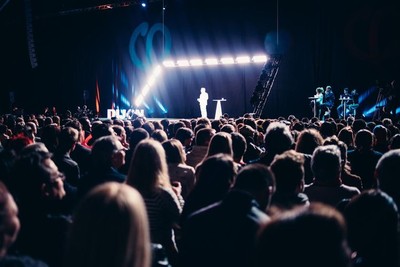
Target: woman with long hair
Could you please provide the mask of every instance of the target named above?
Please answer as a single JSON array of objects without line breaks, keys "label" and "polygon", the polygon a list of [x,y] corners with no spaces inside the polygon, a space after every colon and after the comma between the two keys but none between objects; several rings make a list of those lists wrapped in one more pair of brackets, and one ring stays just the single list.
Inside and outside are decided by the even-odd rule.
[{"label": "woman with long hair", "polygon": [[116,267],[149,267],[151,264],[151,247],[148,222],[145,206],[142,198],[138,191],[125,184],[113,182],[108,182],[96,187],[88,193],[77,208],[74,218],[68,242],[65,261],[67,267],[107,267],[111,266]]},{"label": "woman with long hair", "polygon": [[149,219],[150,231],[152,243],[157,243],[163,246],[171,263],[175,263],[177,252],[174,230],[177,230],[178,221],[184,201],[181,195],[181,186],[179,182],[175,182],[173,187],[170,182],[165,152],[160,142],[151,139],[147,139],[140,142],[135,149],[127,176],[127,184],[137,189],[144,199]]},{"label": "woman with long hair", "polygon": [[181,183],[182,187],[182,191],[181,196],[185,199],[192,189],[195,183],[195,172],[194,168],[190,166],[185,163],[186,159],[186,154],[184,148],[182,144],[179,140],[175,139],[169,139],[171,140],[163,141],[162,145],[166,153],[169,175],[172,182],[177,181]]}]

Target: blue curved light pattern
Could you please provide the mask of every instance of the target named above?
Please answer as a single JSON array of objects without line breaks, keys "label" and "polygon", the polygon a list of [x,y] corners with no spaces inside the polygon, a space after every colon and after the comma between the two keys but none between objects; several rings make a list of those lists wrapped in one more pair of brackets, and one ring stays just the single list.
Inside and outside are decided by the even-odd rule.
[{"label": "blue curved light pattern", "polygon": [[[164,25],[160,23],[155,24],[149,29],[149,25],[146,21],[142,23],[136,27],[131,36],[129,44],[129,50],[130,56],[134,66],[138,68],[143,69],[152,65],[156,62],[158,58],[153,46],[154,35],[159,31],[163,36],[164,44],[162,56],[161,60],[163,60],[163,57],[169,56],[171,49],[172,45],[172,41],[170,32],[168,28]],[[137,53],[136,48],[136,42],[140,41],[139,37],[145,38],[145,48],[146,58],[142,60]]]},{"label": "blue curved light pattern", "polygon": [[148,31],[149,25],[147,22],[143,22],[138,26],[136,27],[131,36],[129,44],[129,51],[131,58],[132,61],[135,66],[139,68],[143,68],[144,66],[143,62],[142,61],[137,54],[135,45],[138,40],[139,36],[140,36],[144,37]]},{"label": "blue curved light pattern", "polygon": [[[157,56],[153,48],[153,43],[154,35],[158,32],[165,35],[163,37],[164,39],[164,53],[161,57],[165,57],[169,56],[171,49],[172,42],[170,33],[167,27],[163,26],[163,24],[159,23],[157,23],[152,26],[147,35],[146,42],[146,51],[147,59],[151,62],[148,62],[152,65],[157,64]],[[161,58],[162,60],[165,58]]]}]

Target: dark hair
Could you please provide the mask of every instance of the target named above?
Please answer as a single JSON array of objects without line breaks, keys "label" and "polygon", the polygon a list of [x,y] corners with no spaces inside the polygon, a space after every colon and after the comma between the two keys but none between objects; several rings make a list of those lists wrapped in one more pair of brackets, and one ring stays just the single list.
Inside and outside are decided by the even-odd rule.
[{"label": "dark hair", "polygon": [[369,266],[397,266],[398,244],[397,236],[398,214],[397,207],[392,198],[384,192],[372,189],[374,190],[363,191],[360,195],[354,196],[344,209],[344,213],[348,227],[348,242],[353,251],[357,252],[358,259],[369,263]]},{"label": "dark hair", "polygon": [[182,144],[178,140],[174,139],[169,139],[171,140],[163,141],[162,145],[166,153],[167,163],[173,163],[177,164],[186,162],[185,161],[185,156]]},{"label": "dark hair", "polygon": [[284,192],[293,193],[296,189],[301,183],[304,179],[304,159],[303,155],[292,150],[290,150],[278,155],[277,154],[271,164],[271,168],[276,178],[276,187],[277,191]]},{"label": "dark hair", "polygon": [[323,204],[313,203],[308,207],[299,207],[281,214],[274,218],[261,229],[257,245],[256,254],[256,267],[262,267],[266,266],[273,267],[305,266],[312,267],[346,267],[350,266],[350,252],[347,246],[346,239],[346,231],[345,222],[343,216],[333,208]]}]

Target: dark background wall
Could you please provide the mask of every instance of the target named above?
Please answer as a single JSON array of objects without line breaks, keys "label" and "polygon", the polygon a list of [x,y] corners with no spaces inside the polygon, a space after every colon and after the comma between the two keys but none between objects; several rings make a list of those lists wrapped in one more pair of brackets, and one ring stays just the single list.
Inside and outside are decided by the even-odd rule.
[{"label": "dark background wall", "polygon": [[[105,2],[62,0],[53,2],[32,0],[33,32],[38,65],[34,70],[30,64],[26,38],[25,1],[9,1],[0,12],[0,64],[1,112],[8,112],[10,108],[10,91],[16,105],[23,107],[27,112],[41,112],[47,106],[56,106],[60,112],[66,109],[74,110],[76,106],[86,104],[94,110],[97,83],[100,92],[101,116],[105,116],[107,108],[113,107],[127,108],[141,89],[149,71],[164,58],[201,57],[264,53],[282,53],[283,57],[278,75],[264,111],[264,116],[312,115],[307,97],[313,95],[316,87],[331,85],[337,98],[344,87],[355,88],[366,97],[361,107],[366,110],[375,104],[377,96],[376,86],[399,78],[398,64],[400,53],[399,1],[343,1],[291,1],[287,0],[269,1],[193,1],[164,1],[166,8],[163,16],[162,1],[151,2],[146,10],[137,5],[109,10],[85,10]],[[205,86],[209,91],[211,99],[224,97],[229,100],[223,104],[223,111],[235,116],[251,111],[250,98],[261,70],[261,65],[166,70],[145,100],[149,108],[145,110],[150,116],[187,117],[200,116],[196,100],[201,86]],[[163,35],[156,30],[150,46],[146,42],[150,28],[163,23],[170,36],[171,44],[166,51],[162,49]],[[149,29],[132,42],[132,35],[142,23],[147,23]],[[167,109],[166,115],[158,106],[156,99]],[[209,115],[214,115],[214,103],[210,103]],[[137,58],[132,58],[132,51],[136,52]],[[1,0],[0,6],[8,1]],[[67,10],[76,10],[67,14]]]}]

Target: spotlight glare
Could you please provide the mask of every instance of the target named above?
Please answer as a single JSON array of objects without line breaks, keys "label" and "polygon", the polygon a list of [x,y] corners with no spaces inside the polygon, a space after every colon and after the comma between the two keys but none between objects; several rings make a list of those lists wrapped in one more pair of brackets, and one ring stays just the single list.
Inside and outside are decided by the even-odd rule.
[{"label": "spotlight glare", "polygon": [[250,57],[246,56],[240,56],[236,58],[236,62],[240,64],[245,63],[249,63],[251,62]]},{"label": "spotlight glare", "polygon": [[226,58],[221,58],[221,63],[224,64],[234,64],[234,59],[231,57],[224,57]]},{"label": "spotlight glare", "polygon": [[159,65],[157,65],[154,70],[153,75],[155,77],[156,77],[161,74],[162,70],[161,66]]},{"label": "spotlight glare", "polygon": [[205,58],[205,63],[208,65],[216,65],[218,64],[218,60],[215,58],[207,58],[206,60]]},{"label": "spotlight glare", "polygon": [[179,60],[177,61],[177,65],[182,67],[189,66],[189,61],[185,59],[183,60]]},{"label": "spotlight glare", "polygon": [[139,95],[137,99],[135,101],[135,106],[138,107],[142,104],[143,100],[144,100],[143,95]]},{"label": "spotlight glare", "polygon": [[145,2],[142,2],[141,5],[142,7],[146,7],[147,6]]},{"label": "spotlight glare", "polygon": [[156,80],[156,75],[152,75],[149,79],[147,83],[148,87],[149,86],[155,85],[154,84]]},{"label": "spotlight glare", "polygon": [[203,65],[203,61],[200,59],[191,59],[190,61],[190,65],[194,66],[198,66]]},{"label": "spotlight glare", "polygon": [[260,63],[264,63],[268,61],[268,57],[264,55],[256,55],[258,56],[254,56],[252,60],[253,60],[253,62],[257,63],[262,62]]},{"label": "spotlight glare", "polygon": [[146,85],[145,86],[142,90],[141,94],[143,97],[146,96],[150,89],[150,87],[148,84]]},{"label": "spotlight glare", "polygon": [[168,61],[164,61],[163,64],[165,67],[175,67],[175,65],[174,61],[170,60],[166,60]]}]

